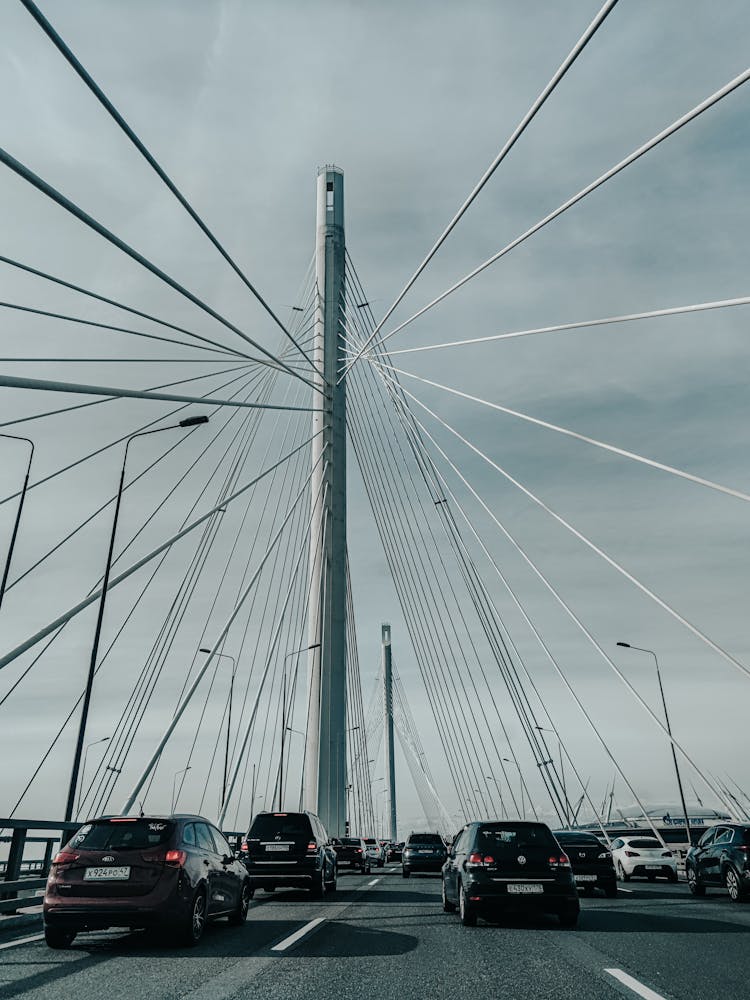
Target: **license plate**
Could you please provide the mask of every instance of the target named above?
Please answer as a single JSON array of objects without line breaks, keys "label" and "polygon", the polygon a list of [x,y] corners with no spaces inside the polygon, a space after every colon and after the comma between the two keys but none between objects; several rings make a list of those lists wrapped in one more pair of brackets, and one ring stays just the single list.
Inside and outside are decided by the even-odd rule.
[{"label": "license plate", "polygon": [[592,882],[596,881],[597,875],[575,875],[575,882]]},{"label": "license plate", "polygon": [[659,865],[647,865],[645,866],[647,870],[661,870],[663,866]]},{"label": "license plate", "polygon": [[125,867],[86,867],[84,874],[84,880],[127,880],[130,876],[130,866]]},{"label": "license plate", "polygon": [[539,884],[527,883],[518,884],[510,883],[507,887],[508,893],[517,894],[539,894],[543,893],[543,885]]},{"label": "license plate", "polygon": [[289,844],[269,844],[265,846],[267,852],[289,852]]}]

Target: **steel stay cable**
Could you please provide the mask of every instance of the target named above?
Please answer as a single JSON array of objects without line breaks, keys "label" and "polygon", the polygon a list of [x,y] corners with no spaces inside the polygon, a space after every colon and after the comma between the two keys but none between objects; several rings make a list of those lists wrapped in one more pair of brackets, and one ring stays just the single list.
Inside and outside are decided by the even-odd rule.
[{"label": "steel stay cable", "polygon": [[[260,679],[256,700],[248,719],[230,782],[228,786],[225,801],[218,817],[219,827],[223,824],[236,783],[243,756],[248,746],[262,692],[274,657],[270,654],[267,658],[263,673]],[[288,602],[302,562],[302,558],[306,551],[306,546],[301,546],[292,574],[292,583],[286,597],[271,644],[271,651],[275,648],[284,618]],[[295,502],[302,496],[312,480],[314,470],[323,458],[324,451],[315,462],[303,489]],[[326,467],[328,463],[323,461],[323,472],[318,488],[318,495],[323,491]],[[314,509],[309,519],[307,532],[311,531],[314,518]]]},{"label": "steel stay cable", "polygon": [[[25,669],[18,679],[14,683],[12,687],[7,691],[0,701],[0,708],[7,699],[44,654],[60,633],[58,631],[52,635],[50,640]],[[77,529],[51,550],[43,557],[8,585],[8,589],[18,583],[27,575],[66,541],[81,527],[88,522],[84,522]],[[152,468],[154,463],[155,464],[177,447],[191,435],[194,431],[190,431],[188,434],[181,438],[173,445],[142,473],[130,482],[136,482]],[[190,467],[188,472],[192,470],[199,460],[203,457],[210,446],[217,438],[224,428],[222,426],[219,430],[204,448],[195,461]],[[129,548],[138,536],[140,529],[136,533],[118,554],[113,558],[113,567]],[[240,411],[233,411],[229,418],[230,421]],[[100,584],[103,578],[99,577],[98,581],[94,585]],[[107,653],[105,653],[100,662],[101,663],[106,657]],[[65,623],[60,627],[60,631],[65,628]],[[114,498],[107,502],[111,503]],[[177,487],[173,487],[172,492]],[[103,506],[100,510],[104,509]]]},{"label": "steel stay cable", "polygon": [[[121,719],[128,718],[129,733],[118,748],[116,740],[111,740],[100,766],[102,768],[108,754],[111,762],[117,765],[123,764],[164,667],[187,609],[189,600],[194,590],[220,528],[220,521],[216,519],[208,522],[194,554],[186,570],[161,628],[154,642],[141,675],[144,679],[151,663],[152,677],[147,683],[151,685],[150,692],[145,685],[138,696],[136,686],[133,693],[135,711],[139,714],[138,722],[126,706]],[[216,472],[233,447],[237,450],[218,492],[219,498],[224,497],[239,473],[237,464],[239,455],[247,454],[253,430],[252,421],[258,422],[259,415],[247,414],[204,485],[183,522],[189,517],[215,477]],[[101,804],[97,812],[104,810],[122,768],[116,766],[111,769],[107,799],[100,799]],[[268,383],[264,391],[270,391],[270,380],[274,377],[269,371],[262,374]]]},{"label": "steel stay cable", "polygon": [[[105,445],[98,448],[84,456],[29,484],[28,490],[36,488],[65,473],[102,453],[110,448],[127,440],[131,433],[139,433],[152,427],[156,424],[187,408],[185,405],[175,408],[121,436]],[[244,373],[251,366],[243,364],[234,368],[204,374],[187,379],[183,379],[155,388],[163,388],[176,385],[189,383],[207,378],[212,378],[240,371]],[[28,418],[5,422],[0,427],[8,426],[45,416],[57,415],[75,409],[80,409],[115,401],[114,398],[110,398],[38,415]],[[20,495],[20,490],[0,499],[1,505],[14,499]],[[218,388],[223,388],[242,377],[237,375],[237,378],[226,383]],[[220,391],[216,388],[210,391]]]},{"label": "steel stay cable", "polygon": [[366,340],[351,364],[355,363],[375,338],[460,220],[472,204],[559,84],[616,4],[618,0],[605,0],[605,3],[523,117],[510,136],[417,268],[400,293]]},{"label": "steel stay cable", "polygon": [[221,630],[204,663],[197,673],[160,740],[154,752],[123,806],[122,813],[128,813],[137,796],[157,762],[168,740],[184,712],[221,643],[242,607],[247,596],[260,575],[265,564],[275,547],[305,490],[313,474],[314,466],[303,488],[294,499],[281,525],[275,534],[262,559],[241,597]]},{"label": "steel stay cable", "polygon": [[[306,445],[322,431],[318,431],[292,452],[276,462],[219,504],[215,506],[126,569],[118,575],[110,579],[108,590],[110,590],[157,556],[205,522],[218,510],[232,502]],[[101,591],[99,590],[84,599],[9,652],[0,657],[0,670],[13,660],[87,607],[101,596]]]},{"label": "steel stay cable", "polygon": [[[7,585],[6,592],[20,582],[81,530],[115,501],[117,495],[113,495],[101,505],[90,515],[50,549],[41,557]],[[168,448],[140,473],[124,485],[123,493],[133,486],[173,451],[177,449],[190,435],[185,435]],[[205,453],[210,445],[207,445],[187,471],[189,472]],[[224,384],[223,388],[239,380],[244,376],[240,376]],[[114,562],[121,557],[125,549],[118,555]],[[258,374],[251,376],[250,381],[258,377]],[[210,441],[216,441],[216,434]],[[244,389],[249,384],[245,383]],[[184,475],[179,481],[183,481]],[[132,540],[126,548],[132,544]]]},{"label": "steel stay cable", "polygon": [[385,362],[379,361],[396,373],[442,390],[448,393],[517,418],[524,421],[575,439],[678,477],[745,501],[750,501],[750,494],[720,484],[616,446],[521,412],[483,399],[457,389],[405,371]]},{"label": "steel stay cable", "polygon": [[504,247],[455,283],[411,316],[381,338],[385,342],[476,276],[529,238],[644,155],[745,83],[750,79],[750,69],[747,69],[670,125],[635,150]]},{"label": "steel stay cable", "polygon": [[686,314],[750,304],[750,296],[731,299],[711,301],[683,306],[647,311],[597,319],[522,330],[450,342],[378,352],[372,352],[372,358],[379,359],[397,355],[419,353],[427,351],[492,342],[528,336],[569,331],[662,317]]},{"label": "steel stay cable", "polygon": [[[750,677],[750,669],[730,654],[657,595],[564,518],[496,463],[468,441],[404,388],[409,396],[467,446],[548,514],[635,586],[706,645],[735,667],[744,675]],[[653,718],[657,719],[653,712],[649,711]],[[661,729],[666,728],[659,722]]]},{"label": "steel stay cable", "polygon": [[216,237],[182,194],[157,161],[74,54],[70,48],[32,0],[20,0],[23,5],[100,103],[155,172],[232,269],[254,296],[268,314],[314,369],[314,364],[299,346],[293,336],[253,285]]},{"label": "steel stay cable", "polygon": [[[422,629],[421,620],[431,618],[423,606],[421,616],[412,610],[415,605],[419,605],[419,586],[411,578],[411,567],[407,563],[395,560],[391,554],[388,539],[388,531],[396,530],[398,536],[396,540],[401,553],[408,551],[408,540],[400,537],[402,531],[399,518],[395,515],[389,497],[381,490],[378,495],[368,486],[368,479],[375,482],[375,474],[371,468],[363,446],[358,446],[359,429],[355,406],[351,406],[352,419],[349,424],[351,438],[384,548],[391,573],[400,596],[405,618],[411,625],[412,644],[419,663],[423,668],[423,679],[443,747],[459,800],[463,802],[465,795],[469,801],[474,795],[464,790],[457,776],[460,771],[459,763],[461,758],[455,727],[448,725],[447,684],[432,676],[442,662],[429,632]],[[428,651],[428,657],[422,662],[422,649]],[[472,812],[481,812],[475,803]],[[356,398],[352,395],[352,405]]]},{"label": "steel stay cable", "polygon": [[[481,660],[474,644],[471,632],[461,610],[460,603],[451,583],[450,576],[444,563],[429,521],[424,519],[450,592],[469,640],[470,645],[481,668]],[[474,687],[476,697],[473,701],[478,701],[481,713],[500,765],[503,770],[502,757],[495,743],[493,732],[486,714],[483,701],[476,690],[476,685],[473,672],[469,665],[461,643],[457,639],[459,650],[458,658],[464,661],[465,671],[468,675],[470,684]],[[454,702],[459,705],[465,731],[469,730],[469,723],[463,708],[463,703],[472,704],[473,700],[468,696],[463,679],[463,673],[458,671],[459,680],[464,693],[462,698],[456,690]],[[492,802],[493,797],[487,782],[487,777],[483,772],[487,769],[481,766],[479,754],[475,746],[476,766],[476,784],[485,785],[487,794]],[[445,615],[439,615],[441,621],[446,619],[452,622],[453,619],[446,603],[443,588],[438,588],[442,598],[445,609]],[[379,446],[374,446],[378,454],[387,454],[392,457],[393,448],[388,449],[385,442],[381,437]],[[416,493],[416,485],[411,477],[411,472],[402,451],[400,452],[412,489]],[[383,409],[374,400],[370,411],[377,414],[382,418]],[[448,669],[448,676],[443,675],[443,684],[447,690],[449,684],[455,685]],[[417,574],[423,581],[429,576],[421,558],[422,570]],[[437,584],[438,580],[438,571],[430,558],[431,571]],[[399,477],[397,472],[394,468],[393,481],[404,481],[403,474]],[[473,715],[473,721],[479,735],[480,730],[477,719]],[[445,637],[449,648],[451,648],[446,629]],[[504,725],[498,713],[498,718],[504,731]],[[401,444],[396,437],[398,449]],[[408,541],[407,546],[402,551],[408,551]]]},{"label": "steel stay cable", "polygon": [[[116,307],[121,310],[148,320],[162,326],[185,334],[190,337],[213,344],[218,348],[227,353],[239,356],[245,356],[242,352],[204,337],[180,326],[176,325],[145,312],[89,290],[0,254],[0,261],[19,269],[82,294],[83,295]],[[184,343],[180,346],[195,346]]]},{"label": "steel stay cable", "polygon": [[269,365],[267,360],[255,358],[242,352],[228,350],[217,342],[203,337],[199,338],[217,347],[203,347],[199,345],[195,345],[163,336],[83,318],[49,311],[16,303],[0,301],[0,308],[17,311],[76,324],[130,335],[135,337],[153,340],[195,350],[218,351],[224,355],[226,361],[235,356],[247,358],[255,363]]},{"label": "steel stay cable", "polygon": [[262,346],[171,276],[121,239],[5,150],[0,146],[0,162],[26,181],[65,210],[131,258],[225,327],[238,335],[269,359],[279,364],[290,374],[318,391],[316,385],[282,362]]},{"label": "steel stay cable", "polygon": [[[466,631],[470,644],[481,670],[496,712],[508,745],[512,748],[512,744],[507,733],[492,692],[487,681],[481,658],[476,648],[468,625],[462,611],[458,597],[452,585],[450,574],[449,574],[430,524],[428,519],[426,523],[431,536],[436,553],[446,579],[454,601],[455,601],[459,616]],[[473,671],[469,667],[468,663],[463,655],[462,643],[460,646],[470,682],[474,688],[480,707],[484,721],[500,765],[507,782],[510,787],[502,760],[502,756],[499,751],[495,743],[494,738],[493,731],[486,716],[483,699],[480,698],[476,688]],[[404,454],[394,426],[393,431],[394,436],[403,464],[406,469],[415,497],[419,496],[418,490],[411,473],[411,470]],[[379,406],[373,398],[372,411],[378,414],[382,422],[383,419],[383,408]],[[355,281],[359,283],[361,294],[366,298],[365,293],[350,257],[350,261],[351,269],[354,274]],[[379,452],[392,455],[392,448],[387,450],[383,442]],[[394,481],[403,480],[403,476],[398,477],[394,470]],[[486,775],[483,774],[484,768],[480,767],[485,784],[487,784]],[[450,613],[446,605],[446,613],[449,619],[452,620]],[[487,794],[492,798],[488,784],[487,786]],[[520,767],[516,759],[516,763],[523,780],[522,772],[520,772]],[[430,499],[434,501],[434,497],[431,495]],[[461,676],[461,682],[463,687],[463,679]],[[515,753],[512,754],[515,761]],[[459,700],[460,705],[463,700]],[[464,717],[465,725],[466,721]]]},{"label": "steel stay cable", "polygon": [[[483,661],[475,645],[471,632],[467,623],[459,602],[458,597],[452,585],[450,575],[439,551],[439,549],[433,535],[438,556],[447,579],[448,585],[451,590],[463,624],[469,638],[469,642],[473,651],[484,680],[499,722],[514,761],[521,777],[522,782],[525,784],[525,780],[513,748],[512,743],[506,729],[484,669]],[[467,665],[467,671],[475,691],[490,738],[501,769],[507,785],[508,785],[517,812],[518,808],[506,770],[503,763],[502,755],[499,751],[495,742],[492,728],[489,723],[484,710],[484,703],[476,690],[476,686],[474,681],[473,672],[469,670]],[[410,439],[408,431],[400,419],[401,423],[413,454],[422,473],[431,498],[434,503],[433,488],[429,475],[422,467],[419,454]],[[417,488],[415,484],[406,457],[396,436],[397,444],[404,466],[407,470],[415,495],[417,494]],[[493,636],[488,634],[485,627],[486,638],[492,647],[493,642]],[[475,608],[480,619],[480,624],[484,623],[475,602]],[[497,660],[498,654],[502,657],[502,653],[493,649]],[[498,666],[503,672],[503,665],[498,659]],[[354,267],[352,262],[352,267],[355,272],[355,279],[359,280]],[[389,384],[384,382],[386,388],[390,393]],[[379,407],[372,407],[379,412],[383,412]],[[456,552],[457,558],[461,558],[458,552]],[[535,761],[538,759],[535,754]],[[440,497],[439,493],[435,494]]]},{"label": "steel stay cable", "polygon": [[[583,624],[553,586],[549,582],[526,554],[520,545],[501,524],[475,491],[469,486],[473,494],[506,537],[517,550],[572,620],[587,637],[614,672],[671,742],[693,768],[711,791],[716,792],[708,780],[679,742],[674,739],[663,724],[626,678],[593,636]],[[440,424],[446,423],[431,411],[410,393],[402,387],[402,391],[434,416]],[[447,461],[451,462],[420,421],[421,428]],[[454,470],[460,476],[455,467],[451,464]],[[447,429],[451,428],[446,424]]]}]

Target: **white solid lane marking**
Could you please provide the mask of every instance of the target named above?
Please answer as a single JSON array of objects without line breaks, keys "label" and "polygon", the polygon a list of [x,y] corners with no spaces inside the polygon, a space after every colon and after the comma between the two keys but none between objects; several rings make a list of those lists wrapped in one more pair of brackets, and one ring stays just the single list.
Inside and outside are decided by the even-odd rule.
[{"label": "white solid lane marking", "polygon": [[665,1000],[665,998],[626,973],[619,969],[605,969],[605,971],[639,996],[645,1000]]},{"label": "white solid lane marking", "polygon": [[284,951],[288,949],[317,926],[324,922],[325,917],[317,917],[310,921],[291,935],[272,947],[271,951],[277,952]]},{"label": "white solid lane marking", "polygon": [[368,887],[376,885],[380,880],[381,879],[377,878],[370,881],[367,885]]},{"label": "white solid lane marking", "polygon": [[29,936],[0,944],[0,950],[10,949],[21,945],[38,941],[45,939],[43,934],[39,934],[37,935]]},{"label": "white solid lane marking", "polygon": [[634,893],[635,890],[631,889],[627,889],[620,887],[617,891],[628,893]]}]

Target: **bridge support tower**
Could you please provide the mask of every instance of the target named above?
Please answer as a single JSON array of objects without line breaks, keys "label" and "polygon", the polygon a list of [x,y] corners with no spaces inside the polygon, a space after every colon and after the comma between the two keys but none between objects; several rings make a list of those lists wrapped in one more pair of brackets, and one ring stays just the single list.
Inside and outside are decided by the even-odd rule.
[{"label": "bridge support tower", "polygon": [[345,267],[344,193],[343,171],[328,165],[317,172],[316,301],[312,358],[319,371],[313,377],[321,392],[313,394],[316,407],[322,402],[322,410],[313,414],[313,433],[319,432],[312,443],[314,473],[311,485],[313,502],[310,549],[311,586],[309,604],[308,714],[303,796],[305,807],[318,814],[331,837],[345,835],[347,787],[346,740],[347,665],[346,658],[346,394],[345,379],[337,385],[338,372],[343,363]]}]

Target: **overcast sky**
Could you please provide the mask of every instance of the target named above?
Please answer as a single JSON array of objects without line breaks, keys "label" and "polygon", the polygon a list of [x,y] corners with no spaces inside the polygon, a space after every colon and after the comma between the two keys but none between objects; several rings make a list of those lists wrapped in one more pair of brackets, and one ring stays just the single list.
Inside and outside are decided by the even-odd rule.
[{"label": "overcast sky", "polygon": [[[595,2],[243,2],[239,0],[45,0],[43,11],[272,305],[289,316],[314,248],[316,167],[334,162],[345,171],[347,245],[378,317],[384,311],[599,8]],[[744,86],[391,340],[399,348],[747,295],[749,89]],[[750,493],[747,307],[400,356],[398,367]],[[388,324],[387,331],[612,165],[747,68],[750,10],[742,0],[622,0]],[[747,504],[406,379],[406,387],[738,660],[748,663]],[[0,117],[3,147],[273,350],[278,331],[18,3],[0,9]],[[660,711],[651,659],[613,647],[621,639],[659,651],[675,734],[707,772],[743,779],[750,679],[706,647],[415,406],[421,420],[655,710]],[[452,486],[645,801],[676,801],[668,743],[651,720],[453,477]],[[1,253],[233,344],[231,335],[3,168],[0,177]],[[364,690],[369,695],[379,658],[380,622],[391,621],[398,667],[449,812],[457,807],[423,685],[352,454],[349,501],[349,542]],[[94,617],[85,613],[54,645],[0,711],[0,760],[19,763],[0,769],[0,815],[10,808],[84,683]],[[4,652],[83,596],[100,573],[111,519],[106,514],[8,595],[1,613]],[[115,490],[122,452],[116,448],[30,494],[11,574],[23,570]],[[478,550],[478,565],[594,797],[600,800],[614,770]],[[36,441],[34,480],[170,409],[141,400],[6,428]],[[167,347],[1,310],[2,356],[178,356]],[[154,602],[96,687],[88,739],[107,736],[185,568],[177,557]],[[9,374],[141,387],[193,376],[199,365],[2,364]],[[0,264],[0,299],[128,326],[122,314]],[[178,642],[132,756],[142,764],[170,713],[196,639],[192,634]],[[70,727],[23,804],[22,815],[61,815],[75,736]],[[196,434],[124,504],[122,530],[133,532],[201,446]],[[72,396],[0,390],[0,422],[74,403]],[[22,448],[2,441],[1,496],[16,491],[23,475]],[[155,791],[166,797],[193,733],[179,729]],[[405,827],[421,821],[410,780],[401,768],[399,802]],[[174,531],[188,505],[157,523],[140,553]],[[112,605],[109,638],[138,590],[125,587]],[[0,674],[0,697],[32,660],[27,653]],[[0,506],[2,538],[10,536],[13,503]],[[548,809],[532,765],[524,759],[539,807]],[[216,612],[214,632],[232,609],[228,598]],[[508,706],[504,713],[514,737],[520,732]],[[188,783],[182,806],[198,807]],[[160,452],[149,443],[138,462]],[[618,803],[633,801],[620,783]],[[707,805],[710,795],[689,775]]]}]

